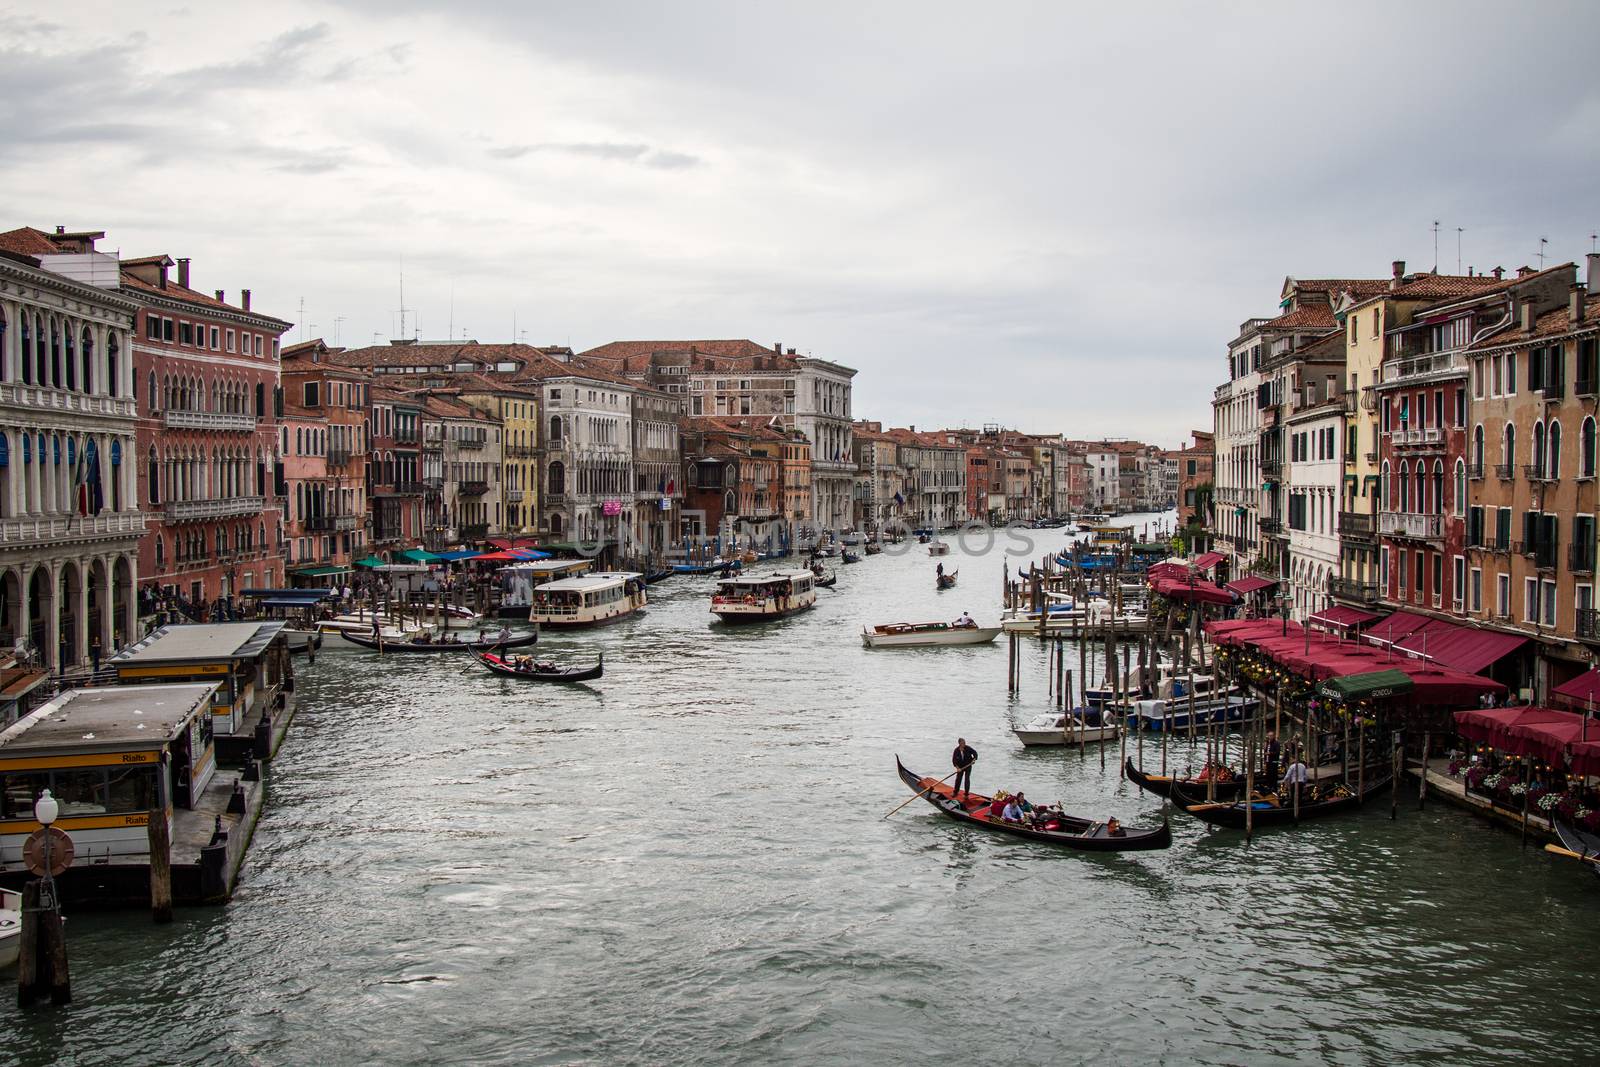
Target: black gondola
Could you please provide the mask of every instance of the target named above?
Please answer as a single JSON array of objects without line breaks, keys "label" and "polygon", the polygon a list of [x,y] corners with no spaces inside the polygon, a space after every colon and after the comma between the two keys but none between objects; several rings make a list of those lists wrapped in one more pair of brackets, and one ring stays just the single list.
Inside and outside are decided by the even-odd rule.
[{"label": "black gondola", "polygon": [[946,590],[954,587],[956,583],[959,569],[944,573],[940,573],[936,575],[936,590]]},{"label": "black gondola", "polygon": [[652,585],[672,577],[678,572],[671,568],[668,568],[663,570],[647,573],[645,577],[645,582]]},{"label": "black gondola", "polygon": [[603,674],[603,652],[592,667],[552,668],[541,668],[535,665],[524,668],[507,661],[497,654],[492,652],[478,654],[479,661],[493,673],[505,677],[512,677],[525,681],[567,683],[582,682],[600,678]]},{"label": "black gondola", "polygon": [[819,576],[813,579],[813,586],[817,588],[831,588],[836,585],[838,578],[837,573],[833,573],[824,578]]},{"label": "black gondola", "polygon": [[861,558],[860,556],[847,550],[841,551],[841,559],[844,564],[851,564],[859,562]]},{"label": "black gondola", "polygon": [[[1147,774],[1136,768],[1130,755],[1125,762],[1126,777],[1144,791],[1163,797],[1173,798],[1175,787],[1182,790],[1188,796],[1208,797],[1208,782],[1199,779]],[[1243,779],[1235,777],[1224,780],[1218,780],[1215,786],[1215,795],[1218,800],[1230,801],[1237,799],[1243,788]]]},{"label": "black gondola", "polygon": [[[1328,790],[1314,784],[1308,786],[1308,794],[1303,794],[1297,811],[1288,792],[1268,795],[1257,794],[1253,805],[1252,829],[1291,824],[1308,819],[1315,819],[1355,809],[1382,790],[1390,787],[1391,777],[1386,775],[1367,782],[1360,796],[1342,782],[1330,787],[1333,795],[1327,795]],[[1172,798],[1183,810],[1209,824],[1238,829],[1245,828],[1246,809],[1242,799],[1231,802],[1206,802],[1203,793],[1191,794],[1183,786],[1175,786]]]},{"label": "black gondola", "polygon": [[1596,876],[1600,878],[1600,836],[1579,829],[1558,819],[1553,819],[1552,823],[1562,847],[1578,855]]},{"label": "black gondola", "polygon": [[1167,849],[1171,843],[1170,826],[1165,822],[1156,830],[1121,830],[1115,834],[1109,831],[1106,824],[1063,814],[1057,822],[1061,829],[1046,830],[991,818],[985,810],[991,802],[991,798],[976,794],[964,794],[960,800],[953,797],[951,785],[931,778],[918,776],[904,767],[896,758],[897,771],[905,784],[948,817],[959,822],[1031,840],[1080,850],[1105,852]]},{"label": "black gondola", "polygon": [[433,640],[426,642],[407,640],[384,640],[380,642],[372,637],[345,632],[344,639],[357,646],[386,653],[438,653],[468,650],[478,653],[497,650],[520,648],[534,645],[538,638],[537,632],[475,642]]}]

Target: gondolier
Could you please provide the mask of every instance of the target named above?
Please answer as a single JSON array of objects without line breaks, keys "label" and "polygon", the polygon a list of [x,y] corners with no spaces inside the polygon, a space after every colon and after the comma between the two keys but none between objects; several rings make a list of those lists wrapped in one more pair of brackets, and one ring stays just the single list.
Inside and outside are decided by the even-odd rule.
[{"label": "gondolier", "polygon": [[952,797],[970,792],[971,767],[977,758],[977,751],[965,742],[965,738],[959,738],[952,755],[952,764],[957,770],[952,790]]}]

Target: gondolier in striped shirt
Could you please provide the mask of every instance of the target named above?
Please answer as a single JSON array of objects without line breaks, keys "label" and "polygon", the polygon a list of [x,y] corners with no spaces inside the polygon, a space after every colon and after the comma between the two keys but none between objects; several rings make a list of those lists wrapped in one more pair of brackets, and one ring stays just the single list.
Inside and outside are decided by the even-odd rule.
[{"label": "gondolier in striped shirt", "polygon": [[956,769],[955,781],[952,791],[952,797],[957,797],[964,793],[970,794],[970,780],[971,768],[977,757],[977,751],[967,744],[964,738],[959,738],[952,756],[952,764]]}]

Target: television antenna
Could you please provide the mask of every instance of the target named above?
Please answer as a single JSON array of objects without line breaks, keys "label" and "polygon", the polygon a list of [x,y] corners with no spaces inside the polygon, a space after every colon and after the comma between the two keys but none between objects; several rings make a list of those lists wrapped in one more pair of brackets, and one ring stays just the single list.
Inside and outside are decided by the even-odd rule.
[{"label": "television antenna", "polygon": [[1438,241],[1440,226],[1440,220],[1434,220],[1432,224],[1434,250],[1433,265],[1433,270],[1436,274],[1438,270]]},{"label": "television antenna", "polygon": [[1462,235],[1465,229],[1458,226],[1456,230],[1458,237],[1458,262],[1457,271],[1458,277],[1461,273],[1462,263]]},{"label": "television antenna", "polygon": [[1542,236],[1539,240],[1539,249],[1537,253],[1540,265],[1540,269],[1544,270],[1545,258],[1546,254],[1545,250],[1548,243],[1548,238]]}]

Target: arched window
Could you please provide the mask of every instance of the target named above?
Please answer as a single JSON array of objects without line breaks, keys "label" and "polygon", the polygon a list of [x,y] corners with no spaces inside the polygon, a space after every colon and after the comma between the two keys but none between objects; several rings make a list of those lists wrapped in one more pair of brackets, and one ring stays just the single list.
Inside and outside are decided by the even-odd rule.
[{"label": "arched window", "polygon": [[[558,460],[550,464],[548,470],[548,481],[546,492],[552,496],[563,494],[565,490],[565,473],[564,464]],[[559,422],[559,418],[553,421]]]},{"label": "arched window", "polygon": [[1484,428],[1481,423],[1474,426],[1472,453],[1472,463],[1478,477],[1482,476],[1485,459],[1485,439]]},{"label": "arched window", "polygon": [[1552,420],[1547,429],[1546,470],[1546,476],[1551,479],[1559,479],[1560,475],[1561,445],[1562,431],[1559,421]]},{"label": "arched window", "polygon": [[[107,344],[107,373],[105,391],[106,395],[115,397],[120,395],[120,385],[119,366],[120,346],[117,337],[114,333],[109,336]],[[136,380],[130,376],[131,387],[136,395]]]},{"label": "arched window", "polygon": [[147,492],[149,503],[153,506],[159,506],[161,502],[161,494],[159,476],[159,460],[153,447],[149,450],[147,462]]},{"label": "arched window", "polygon": [[1411,488],[1409,464],[1404,461],[1400,464],[1399,475],[1399,498],[1395,510],[1401,512],[1410,512],[1410,492]]},{"label": "arched window", "polygon": [[1431,506],[1426,509],[1429,513],[1440,514],[1444,513],[1443,488],[1444,470],[1442,460],[1436,460],[1434,465],[1432,483],[1432,495]]},{"label": "arched window", "polygon": [[74,332],[69,323],[64,329],[64,385],[69,391],[76,390],[78,378],[77,355],[77,347]]},{"label": "arched window", "polygon": [[21,364],[20,369],[21,381],[26,384],[32,384],[34,380],[34,370],[32,354],[32,332],[30,328],[30,316],[25,313],[20,318],[20,337],[19,352]]},{"label": "arched window", "polygon": [[1458,459],[1455,468],[1455,474],[1451,510],[1458,515],[1463,514],[1465,510],[1465,502],[1467,498],[1467,482],[1466,465],[1464,461]]},{"label": "arched window", "polygon": [[1580,477],[1594,477],[1596,465],[1596,419],[1592,416],[1586,416],[1581,426],[1580,461]]},{"label": "arched window", "polygon": [[95,390],[93,367],[94,346],[93,337],[89,329],[86,327],[81,331],[80,348],[82,364],[81,383],[82,391],[86,394],[93,394]]},{"label": "arched window", "polygon": [[155,540],[155,557],[158,570],[162,568],[164,564],[164,541],[162,537],[158,535]]},{"label": "arched window", "polygon": [[1514,467],[1515,461],[1516,432],[1514,424],[1508,422],[1505,426],[1503,436],[1503,443],[1502,462],[1507,469]]},{"label": "arched window", "polygon": [[149,404],[152,411],[160,410],[160,406],[157,389],[157,378],[152,370],[148,376],[148,386]]},{"label": "arched window", "polygon": [[1531,466],[1541,477],[1544,473],[1546,456],[1545,449],[1546,438],[1544,425],[1542,421],[1536,421],[1533,427],[1532,436],[1532,443]]}]

